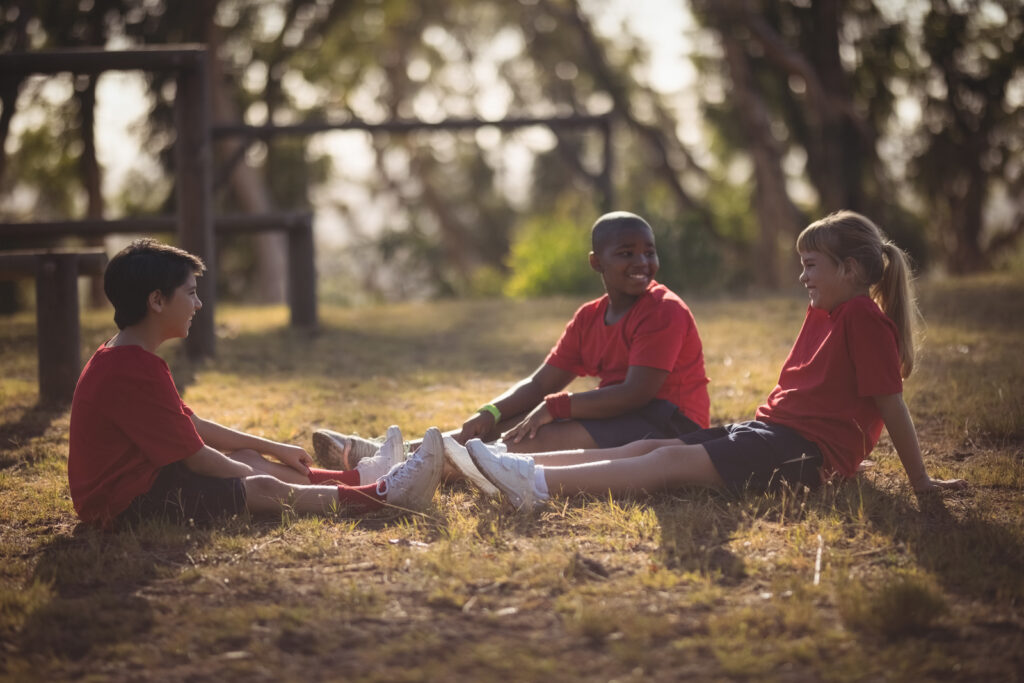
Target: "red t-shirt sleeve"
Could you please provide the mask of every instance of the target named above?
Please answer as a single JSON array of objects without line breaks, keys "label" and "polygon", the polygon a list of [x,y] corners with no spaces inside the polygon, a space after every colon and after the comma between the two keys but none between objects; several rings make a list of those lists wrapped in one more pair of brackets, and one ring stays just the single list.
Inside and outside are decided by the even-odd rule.
[{"label": "red t-shirt sleeve", "polygon": [[163,366],[159,371],[153,371],[127,374],[119,376],[107,395],[111,404],[110,417],[114,423],[138,449],[138,453],[157,468],[183,459],[193,454],[204,445],[190,418],[192,411],[185,406],[178,393],[168,370]]},{"label": "red t-shirt sleeve", "polygon": [[902,392],[903,386],[900,365],[900,358],[895,327],[893,323],[880,312],[875,312],[865,308],[856,310],[855,314],[848,319],[845,326],[847,345],[855,373],[857,396],[864,397],[890,395]]},{"label": "red t-shirt sleeve", "polygon": [[589,324],[587,318],[592,312],[593,301],[580,307],[566,326],[561,337],[545,359],[545,363],[579,376],[584,376],[590,374],[585,366],[582,352],[583,344],[582,334]]},{"label": "red t-shirt sleeve", "polygon": [[693,321],[683,308],[665,303],[651,309],[641,320],[632,334],[628,365],[649,367],[670,372],[675,368],[684,340],[688,335]]}]

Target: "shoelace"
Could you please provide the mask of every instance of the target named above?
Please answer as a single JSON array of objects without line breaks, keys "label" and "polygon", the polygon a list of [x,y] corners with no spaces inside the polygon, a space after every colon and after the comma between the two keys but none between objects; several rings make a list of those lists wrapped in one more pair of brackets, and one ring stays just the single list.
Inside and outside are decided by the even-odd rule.
[{"label": "shoelace", "polygon": [[415,454],[407,460],[396,463],[391,467],[385,475],[378,480],[377,485],[377,491],[378,495],[385,495],[390,488],[393,480],[395,485],[399,485],[403,479],[414,477],[416,472],[423,466],[423,459]]}]

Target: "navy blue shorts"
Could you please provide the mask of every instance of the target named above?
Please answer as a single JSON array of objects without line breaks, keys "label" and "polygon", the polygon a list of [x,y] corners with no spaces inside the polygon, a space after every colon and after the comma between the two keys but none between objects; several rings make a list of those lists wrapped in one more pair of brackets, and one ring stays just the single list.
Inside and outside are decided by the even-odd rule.
[{"label": "navy blue shorts", "polygon": [[607,448],[647,439],[674,439],[700,429],[699,425],[688,418],[671,402],[663,399],[654,399],[637,411],[610,418],[578,420],[594,440],[599,448]]},{"label": "navy blue shorts", "polygon": [[710,456],[712,464],[729,489],[740,491],[747,489],[767,491],[786,481],[789,485],[804,484],[813,489],[821,484],[822,455],[816,445],[789,428],[759,421],[750,421],[697,431],[680,438],[685,444],[702,444]]},{"label": "navy blue shorts", "polygon": [[161,468],[153,485],[150,490],[134,499],[126,510],[116,517],[116,524],[120,526],[152,518],[161,519],[180,524],[193,523],[199,527],[246,511],[246,499],[244,486],[241,478],[216,478],[195,473],[181,462],[175,462]]}]

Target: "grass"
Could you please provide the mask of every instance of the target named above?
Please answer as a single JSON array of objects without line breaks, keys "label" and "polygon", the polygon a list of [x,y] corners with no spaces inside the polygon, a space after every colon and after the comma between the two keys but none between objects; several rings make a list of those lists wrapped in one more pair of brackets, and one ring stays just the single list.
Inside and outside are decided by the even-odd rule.
[{"label": "grass", "polygon": [[[578,497],[553,501],[533,514],[520,514],[461,485],[443,488],[425,517],[235,519],[214,530],[144,524],[130,532],[103,534],[76,525],[66,486],[67,413],[36,406],[34,320],[27,314],[4,318],[0,338],[0,680],[438,680],[781,680],[1016,681],[1024,670],[1024,362],[1024,278],[1003,275],[925,283],[922,301],[928,324],[925,354],[906,390],[933,476],[965,476],[973,485],[967,492],[916,498],[886,437],[872,456],[878,465],[844,486],[734,497],[693,489],[633,498]],[[579,301],[552,299],[532,302],[445,302],[348,309],[325,307],[317,333],[290,330],[285,308],[219,306],[218,358],[189,364],[174,343],[163,349],[187,402],[200,414],[233,426],[306,445],[320,425],[377,437],[393,422],[415,437],[431,425],[454,427],[482,402],[537,366]],[[772,386],[802,319],[805,299],[781,296],[749,300],[690,300],[705,342],[715,423],[747,418]],[[88,354],[110,334],[110,311],[84,313],[83,354]],[[821,547],[820,582],[813,581]]]}]

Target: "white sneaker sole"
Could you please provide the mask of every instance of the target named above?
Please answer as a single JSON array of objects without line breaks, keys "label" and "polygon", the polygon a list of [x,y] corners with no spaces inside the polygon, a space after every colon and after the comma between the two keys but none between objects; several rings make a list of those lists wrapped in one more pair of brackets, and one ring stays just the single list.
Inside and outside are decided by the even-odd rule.
[{"label": "white sneaker sole", "polygon": [[453,468],[465,477],[475,486],[488,496],[497,496],[500,492],[484,475],[477,467],[470,456],[469,451],[450,436],[443,436],[443,443],[445,459]]},{"label": "white sneaker sole", "polygon": [[[328,469],[341,470],[349,470],[354,469],[357,463],[364,458],[373,457],[380,448],[380,444],[361,437],[343,434],[326,429],[315,430],[312,436],[314,455],[317,463]],[[347,439],[353,439],[353,445],[347,462],[344,455],[344,444]]]},{"label": "white sneaker sole", "polygon": [[406,459],[401,431],[398,426],[393,425],[388,427],[385,439],[376,455],[370,458],[361,459],[356,463],[355,468],[360,474],[360,480],[361,484],[373,483],[386,474],[396,464]]},{"label": "white sneaker sole", "polygon": [[[378,482],[378,493],[381,482],[387,482],[386,501],[395,507],[415,512],[421,512],[429,506],[440,483],[444,462],[444,457],[441,433],[436,427],[431,427],[427,432],[419,449],[407,459],[398,464]],[[392,490],[392,476],[417,476],[415,480],[407,483],[404,491],[398,492]],[[417,467],[419,476],[405,473],[393,474],[398,467]]]},{"label": "white sneaker sole", "polygon": [[[471,440],[466,448],[474,464],[483,475],[501,492],[518,511],[529,511],[535,508],[540,502],[530,491],[522,492],[517,491],[502,480],[501,473],[490,471],[489,466],[502,467],[492,459],[485,456],[491,455],[486,445],[476,440]],[[477,453],[476,449],[481,449],[485,453]]]}]

